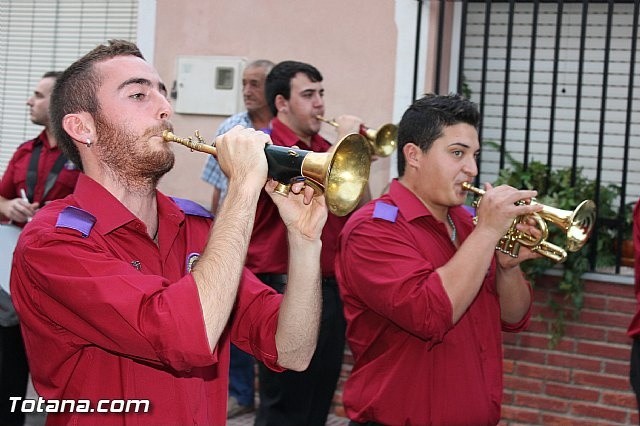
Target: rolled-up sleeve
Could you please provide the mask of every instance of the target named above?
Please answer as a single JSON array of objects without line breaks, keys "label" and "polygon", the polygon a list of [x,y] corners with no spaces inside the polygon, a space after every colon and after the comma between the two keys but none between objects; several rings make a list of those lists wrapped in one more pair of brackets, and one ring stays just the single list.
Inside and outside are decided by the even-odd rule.
[{"label": "rolled-up sleeve", "polygon": [[[67,335],[68,341],[77,346],[96,345],[108,351],[154,363],[165,364],[177,370],[210,365],[216,361],[216,356],[209,350],[197,289],[190,273],[171,283],[163,276],[142,273],[129,263],[115,257],[87,239],[56,233],[55,238],[32,234],[20,242],[15,254],[12,282],[12,291],[18,312],[32,308],[31,313]],[[25,315],[25,321],[32,321],[31,315]]]}]

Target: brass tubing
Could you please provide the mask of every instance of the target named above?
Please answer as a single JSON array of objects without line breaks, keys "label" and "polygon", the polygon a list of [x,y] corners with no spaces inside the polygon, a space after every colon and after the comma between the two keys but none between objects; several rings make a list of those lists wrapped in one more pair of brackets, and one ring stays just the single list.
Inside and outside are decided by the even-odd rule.
[{"label": "brass tubing", "polygon": [[186,146],[195,151],[203,152],[215,156],[217,155],[217,150],[214,146],[206,144],[200,141],[199,134],[196,130],[196,136],[199,141],[195,141],[190,138],[182,138],[177,136],[170,131],[164,129],[162,136],[165,141],[171,142],[175,142]]},{"label": "brass tubing", "polygon": [[485,191],[481,189],[474,186],[467,182],[463,182],[462,185],[463,189],[467,190],[476,194],[476,195],[483,196],[485,193]]}]

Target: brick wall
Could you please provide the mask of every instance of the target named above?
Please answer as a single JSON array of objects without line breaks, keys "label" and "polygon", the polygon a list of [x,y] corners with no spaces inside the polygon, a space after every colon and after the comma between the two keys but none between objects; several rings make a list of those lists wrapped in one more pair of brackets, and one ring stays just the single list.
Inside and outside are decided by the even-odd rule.
[{"label": "brick wall", "polygon": [[[553,315],[548,303],[550,297],[566,305],[555,291],[557,278],[549,277],[537,283],[534,293],[534,308],[529,330],[518,334],[504,333],[504,395],[501,425],[639,425],[635,397],[629,385],[628,370],[631,341],[626,335],[626,329],[636,307],[632,285],[586,281],[584,307],[577,318],[573,318],[571,309],[566,308],[565,334],[555,348],[549,347]],[[352,355],[346,350],[343,370],[335,397],[335,415],[344,416],[344,410],[341,403],[341,388],[352,366]]]}]

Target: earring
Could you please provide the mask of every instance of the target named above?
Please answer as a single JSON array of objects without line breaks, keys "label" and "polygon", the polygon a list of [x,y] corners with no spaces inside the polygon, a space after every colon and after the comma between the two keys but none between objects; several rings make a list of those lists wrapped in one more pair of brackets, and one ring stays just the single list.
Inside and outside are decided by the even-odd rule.
[{"label": "earring", "polygon": [[90,148],[92,144],[92,142],[89,137],[88,139],[87,137],[86,142],[87,143],[85,143],[88,149],[89,148]]}]

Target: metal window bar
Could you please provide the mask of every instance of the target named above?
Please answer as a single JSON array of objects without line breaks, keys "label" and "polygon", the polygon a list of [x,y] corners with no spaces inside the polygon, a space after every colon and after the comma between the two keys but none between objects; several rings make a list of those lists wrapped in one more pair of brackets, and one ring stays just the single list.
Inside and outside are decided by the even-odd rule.
[{"label": "metal window bar", "polygon": [[[599,189],[603,181],[603,155],[606,144],[605,126],[607,122],[608,80],[611,64],[610,56],[614,10],[614,5],[622,3],[633,4],[633,25],[632,29],[625,117],[624,124],[622,174],[620,200],[620,207],[617,218],[612,221],[598,218],[599,223],[603,223],[618,232],[618,250],[615,273],[620,273],[621,242],[625,227],[625,210],[627,191],[632,131],[633,117],[633,91],[638,32],[638,20],[640,0],[599,2],[586,0],[570,1],[555,1],[535,0],[530,2],[517,2],[531,4],[533,8],[529,63],[523,151],[523,163],[526,169],[530,157],[534,88],[534,77],[536,62],[536,45],[539,31],[538,22],[540,11],[540,3],[552,3],[556,4],[556,30],[554,38],[554,53],[549,113],[550,114],[547,153],[547,163],[553,168],[554,150],[557,134],[555,126],[558,95],[557,91],[559,73],[558,66],[560,62],[564,9],[565,3],[582,4],[579,42],[580,41],[574,112],[574,133],[572,143],[572,182],[575,182],[578,163],[583,105],[583,81],[585,74],[585,52],[590,48],[586,45],[589,11],[589,4],[608,4],[604,39],[601,99],[595,177],[596,192],[594,201],[598,202],[600,198]],[[504,166],[506,154],[505,149],[509,116],[508,110],[511,58],[511,32],[514,24],[513,17],[514,0],[509,0],[500,2],[484,1],[462,1],[462,28],[458,76],[458,92],[463,93],[465,89],[466,44],[469,3],[484,3],[484,15],[483,40],[480,71],[479,92],[474,94],[484,120],[485,109],[487,100],[487,84],[489,53],[489,43],[492,33],[492,3],[509,3],[508,44],[506,48],[505,78],[502,110],[503,114],[501,133],[500,168]],[[441,63],[442,47],[439,37],[437,64]],[[594,249],[590,256],[592,271],[595,267],[596,254]],[[483,128],[481,127],[479,136],[483,141]],[[441,1],[439,13],[443,14],[443,6]],[[438,84],[440,68],[436,67]],[[483,160],[479,159],[479,173]],[[596,247],[597,241],[591,246]]]}]

